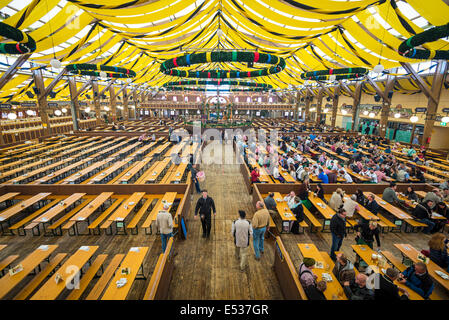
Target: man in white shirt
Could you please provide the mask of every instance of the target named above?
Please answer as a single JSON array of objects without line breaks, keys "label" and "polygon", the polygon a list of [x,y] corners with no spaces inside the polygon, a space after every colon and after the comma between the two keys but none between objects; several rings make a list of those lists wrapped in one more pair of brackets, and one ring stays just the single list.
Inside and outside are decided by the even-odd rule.
[{"label": "man in white shirt", "polygon": [[292,207],[295,203],[295,200],[294,200],[296,196],[295,192],[293,191],[291,191],[288,195],[284,197],[284,201],[286,201],[288,206],[290,207],[288,208]]},{"label": "man in white shirt", "polygon": [[238,260],[240,257],[240,269],[243,273],[248,264],[248,258],[247,260],[249,248],[250,238],[253,233],[252,227],[249,221],[245,219],[246,215],[245,211],[239,209],[239,219],[234,221],[232,225],[232,229],[231,232],[234,238],[234,242],[236,246],[235,249],[235,254]]},{"label": "man in white shirt", "polygon": [[378,179],[376,174],[375,173],[373,168],[370,168],[368,174],[371,179],[371,182],[374,183],[378,183]]},{"label": "man in white shirt", "polygon": [[345,171],[341,170],[339,172],[340,176],[342,176],[345,180],[346,183],[352,183],[353,181],[352,177]]},{"label": "man in white shirt", "polygon": [[166,252],[165,251],[167,242],[170,237],[172,237],[173,227],[173,220],[172,216],[169,211],[168,213],[169,206],[166,204],[164,204],[163,209],[158,212],[156,220],[156,223],[160,233],[162,245],[162,253]]}]

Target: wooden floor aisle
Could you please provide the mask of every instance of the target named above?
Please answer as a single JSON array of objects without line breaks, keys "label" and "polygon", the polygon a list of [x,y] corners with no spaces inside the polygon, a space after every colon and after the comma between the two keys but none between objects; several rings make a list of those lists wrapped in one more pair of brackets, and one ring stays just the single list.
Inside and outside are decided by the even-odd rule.
[{"label": "wooden floor aisle", "polygon": [[[192,207],[188,220],[188,239],[184,241],[178,241],[176,245],[178,254],[175,259],[175,269],[169,292],[169,299],[284,299],[272,267],[274,260],[273,241],[265,241],[266,246],[265,253],[260,261],[255,261],[252,240],[249,258],[249,270],[245,272],[240,272],[238,261],[234,255],[234,244],[231,232],[232,221],[238,218],[238,210],[245,210],[250,220],[255,210],[252,204],[252,199],[243,183],[243,178],[239,170],[239,165],[231,164],[234,156],[231,144],[224,146],[219,146],[212,143],[205,147],[202,160],[207,163],[201,165],[201,169],[205,171],[206,181],[201,184],[201,188],[206,188],[210,196],[214,199],[217,211],[215,228],[212,221],[212,229],[210,239],[202,238],[201,221],[193,219],[194,209],[197,199],[201,196],[194,193]],[[214,158],[219,159],[221,155],[224,164],[211,163]],[[218,152],[208,151],[217,146]]]}]

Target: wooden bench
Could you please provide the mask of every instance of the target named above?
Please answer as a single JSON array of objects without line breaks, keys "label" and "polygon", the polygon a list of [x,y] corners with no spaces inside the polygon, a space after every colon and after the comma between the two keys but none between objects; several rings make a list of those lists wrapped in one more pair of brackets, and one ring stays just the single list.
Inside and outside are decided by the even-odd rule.
[{"label": "wooden bench", "polygon": [[319,228],[320,230],[322,227],[322,223],[318,221],[312,213],[304,206],[303,207],[304,216],[307,217],[307,218],[311,224],[312,224],[310,228],[310,232],[317,232]]},{"label": "wooden bench", "polygon": [[358,223],[357,220],[350,218],[348,219],[346,219],[346,227],[349,231],[351,230],[353,231],[348,233],[353,233],[354,231],[354,225],[355,227]]},{"label": "wooden bench", "polygon": [[127,229],[131,229],[131,234],[138,234],[138,229],[137,225],[138,223],[147,211],[153,202],[154,199],[152,198],[148,198],[133,218],[126,227]]},{"label": "wooden bench", "polygon": [[69,295],[67,296],[66,300],[78,300],[81,296],[89,284],[92,279],[94,278],[97,273],[97,272],[102,266],[108,255],[106,254],[101,254],[96,257],[96,258],[87,271],[82,277],[79,284],[79,288],[77,289],[73,289]]},{"label": "wooden bench", "polygon": [[27,284],[14,298],[14,300],[25,300],[39,285],[39,284],[43,282],[52,271],[59,266],[62,261],[67,255],[67,253],[59,253],[48,263],[44,269],[39,273],[29,282]]},{"label": "wooden bench", "polygon": [[414,232],[414,233],[418,232],[418,229],[427,227],[427,225],[413,219],[405,219],[403,220],[406,224],[405,225],[405,230],[403,230],[407,233]]},{"label": "wooden bench", "polygon": [[61,226],[61,225],[90,203],[90,200],[85,200],[85,201],[70,211],[62,217],[57,221],[52,224],[49,228],[49,230],[52,230],[53,234],[53,235],[57,235],[62,236],[63,232]]},{"label": "wooden bench", "polygon": [[[64,197],[58,197],[58,198],[52,201],[46,205],[36,211],[20,221],[10,227],[9,229],[13,232],[13,230],[17,230],[19,235],[21,236],[25,236],[26,232],[24,226],[25,224],[39,216],[39,215],[43,213],[53,206],[57,204]],[[37,225],[39,224],[37,223],[30,228],[32,229]],[[20,232],[22,229],[23,233]],[[29,227],[27,230],[30,229]],[[33,233],[34,235],[34,230]]]},{"label": "wooden bench", "polygon": [[112,277],[116,271],[121,262],[125,256],[124,254],[116,254],[111,261],[108,266],[104,271],[102,275],[88,295],[85,300],[98,300]]},{"label": "wooden bench", "polygon": [[6,268],[10,266],[11,263],[18,259],[19,255],[11,255],[1,261],[0,262],[0,267],[1,275],[3,276],[5,272],[4,272]]},{"label": "wooden bench", "polygon": [[117,208],[125,199],[126,198],[119,198],[113,203],[89,225],[88,228],[92,230],[94,235],[95,235],[95,230],[99,231],[96,235],[100,235],[101,233],[99,226],[99,224]]},{"label": "wooden bench", "polygon": [[387,232],[392,229],[396,228],[397,226],[392,222],[388,219],[379,213],[378,212],[377,217],[380,219],[379,224],[381,226],[382,232],[385,232],[385,227],[387,231]]}]

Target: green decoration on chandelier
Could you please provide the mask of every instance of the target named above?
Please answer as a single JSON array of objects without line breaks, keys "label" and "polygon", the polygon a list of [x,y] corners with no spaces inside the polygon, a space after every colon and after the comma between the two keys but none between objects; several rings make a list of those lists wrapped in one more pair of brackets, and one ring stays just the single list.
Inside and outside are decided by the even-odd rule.
[{"label": "green decoration on chandelier", "polygon": [[71,64],[66,66],[67,71],[73,74],[83,75],[94,76],[100,77],[100,72],[105,71],[107,78],[132,78],[136,76],[136,73],[132,70],[124,68],[111,66],[92,64]]},{"label": "green decoration on chandelier", "polygon": [[28,54],[34,52],[36,49],[36,42],[32,37],[18,29],[2,22],[0,22],[0,36],[5,37],[3,38],[11,39],[18,42],[16,44],[8,43],[0,43],[0,53],[9,54]]}]

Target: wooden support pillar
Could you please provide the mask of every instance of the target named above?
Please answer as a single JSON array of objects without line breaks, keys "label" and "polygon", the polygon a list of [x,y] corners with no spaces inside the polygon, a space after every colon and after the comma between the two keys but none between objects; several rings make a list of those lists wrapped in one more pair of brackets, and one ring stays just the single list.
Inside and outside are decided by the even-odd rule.
[{"label": "wooden support pillar", "polygon": [[442,89],[448,72],[448,61],[444,60],[439,60],[433,79],[432,86],[430,90],[430,95],[428,98],[427,111],[426,118],[424,126],[423,138],[421,144],[427,148],[430,143],[430,138],[432,134],[433,129]]},{"label": "wooden support pillar", "polygon": [[318,92],[317,102],[316,113],[316,125],[319,125],[321,120],[321,111],[322,107],[323,93],[323,88],[320,88]]},{"label": "wooden support pillar", "polygon": [[122,94],[123,102],[124,120],[127,121],[129,120],[129,115],[128,98],[128,94],[127,89],[125,84],[125,88],[123,90],[123,96]]},{"label": "wooden support pillar", "polygon": [[140,113],[138,109],[140,106],[140,102],[138,100],[139,98],[136,90],[135,92],[134,90],[133,95],[133,100],[135,105],[134,118],[136,118],[136,120],[139,116],[140,118]]},{"label": "wooden support pillar", "polygon": [[34,83],[39,92],[37,95],[38,109],[44,129],[44,135],[51,135],[52,134],[49,118],[47,112],[48,108],[47,97],[45,93],[45,87],[43,78],[42,69],[36,69],[32,71],[33,75]]},{"label": "wooden support pillar", "polygon": [[92,84],[92,88],[93,100],[95,108],[97,123],[98,126],[101,122],[101,115],[100,98],[99,93],[98,84],[97,80],[93,77],[91,78]]},{"label": "wooden support pillar", "polygon": [[306,91],[305,100],[305,112],[304,110],[305,116],[305,122],[308,122],[310,117],[310,104],[311,100],[309,100],[309,93],[310,92]]},{"label": "wooden support pillar", "polygon": [[353,99],[353,104],[352,123],[351,130],[354,131],[356,130],[355,125],[358,108],[358,107],[360,103],[363,85],[363,82],[360,81],[356,83],[354,96]]},{"label": "wooden support pillar", "polygon": [[70,95],[71,95],[71,110],[73,126],[74,131],[78,131],[79,129],[78,124],[78,120],[80,111],[79,104],[77,96],[77,92],[76,81],[75,77],[69,75],[68,79]]},{"label": "wooden support pillar", "polygon": [[[390,74],[387,76],[387,80],[385,85],[384,96],[389,99],[383,101],[382,105],[381,116],[379,124],[379,135],[383,138],[385,137],[386,133],[386,129],[391,106],[391,98],[388,97],[389,92],[393,90],[396,80],[396,76]],[[397,73],[397,69],[393,69],[390,73],[396,74]]]},{"label": "wooden support pillar", "polygon": [[340,84],[335,87],[333,98],[332,117],[331,121],[331,125],[334,129],[336,124],[336,119],[338,107],[339,99],[341,88]]},{"label": "wooden support pillar", "polygon": [[20,55],[8,69],[8,70],[4,72],[2,76],[0,78],[0,90],[7,84],[16,73],[19,69],[28,59],[31,55],[32,54],[23,54],[25,55]]},{"label": "wooden support pillar", "polygon": [[115,122],[117,119],[117,113],[116,100],[115,91],[113,86],[111,86],[109,87],[110,103],[110,107],[112,119],[112,122]]}]

